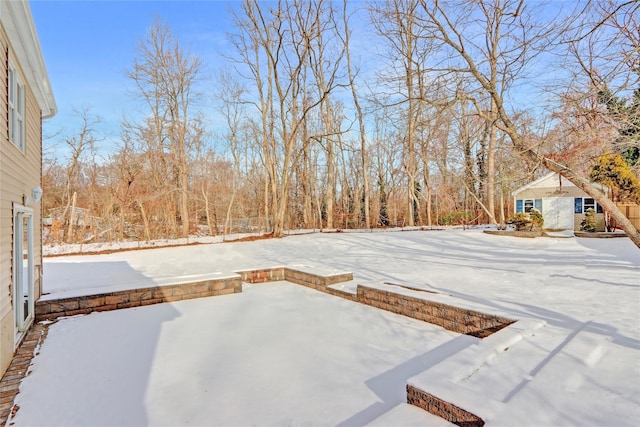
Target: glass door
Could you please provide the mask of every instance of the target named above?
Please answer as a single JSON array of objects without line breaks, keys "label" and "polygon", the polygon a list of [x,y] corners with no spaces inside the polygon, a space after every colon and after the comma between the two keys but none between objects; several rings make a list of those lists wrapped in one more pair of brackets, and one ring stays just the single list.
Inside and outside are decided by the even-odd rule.
[{"label": "glass door", "polygon": [[34,314],[34,253],[33,230],[33,214],[32,210],[24,207],[16,207],[14,211],[14,251],[13,274],[13,296],[15,320],[15,339],[16,343],[20,341],[24,333],[28,328],[33,320]]}]

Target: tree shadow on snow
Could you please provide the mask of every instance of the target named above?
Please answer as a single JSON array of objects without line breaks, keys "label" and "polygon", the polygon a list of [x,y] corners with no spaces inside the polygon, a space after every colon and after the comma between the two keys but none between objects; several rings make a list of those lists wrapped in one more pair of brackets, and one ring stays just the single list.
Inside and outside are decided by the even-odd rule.
[{"label": "tree shadow on snow", "polygon": [[408,380],[413,377],[436,365],[451,356],[478,342],[478,338],[465,335],[460,335],[455,338],[421,355],[415,357],[389,370],[366,381],[367,387],[376,394],[381,401],[373,404],[339,423],[337,427],[350,427],[366,425],[401,403],[406,403],[404,392]]}]

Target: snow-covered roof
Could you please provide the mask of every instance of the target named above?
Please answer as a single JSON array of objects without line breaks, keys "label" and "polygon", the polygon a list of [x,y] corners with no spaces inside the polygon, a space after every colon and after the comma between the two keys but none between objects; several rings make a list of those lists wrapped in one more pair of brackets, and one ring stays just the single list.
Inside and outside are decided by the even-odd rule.
[{"label": "snow-covered roof", "polygon": [[519,193],[531,188],[552,188],[560,186],[558,185],[567,186],[576,186],[565,178],[560,176],[556,172],[551,172],[544,176],[539,178],[512,192],[514,196]]}]

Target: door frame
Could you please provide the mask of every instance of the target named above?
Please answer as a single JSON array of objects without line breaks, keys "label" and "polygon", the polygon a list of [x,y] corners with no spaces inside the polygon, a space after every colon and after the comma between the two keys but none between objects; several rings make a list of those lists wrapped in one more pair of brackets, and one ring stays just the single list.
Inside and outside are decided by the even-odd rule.
[{"label": "door frame", "polygon": [[[13,204],[13,239],[12,288],[14,315],[14,345],[18,345],[34,320],[35,304],[35,281],[34,226],[34,210],[23,205]],[[25,232],[26,234],[26,248],[25,245]]]}]

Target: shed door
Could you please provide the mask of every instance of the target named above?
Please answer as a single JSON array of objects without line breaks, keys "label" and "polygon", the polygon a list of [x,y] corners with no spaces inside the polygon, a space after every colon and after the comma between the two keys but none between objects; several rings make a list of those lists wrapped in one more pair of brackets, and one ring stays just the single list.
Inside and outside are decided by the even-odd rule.
[{"label": "shed door", "polygon": [[542,200],[542,212],[544,220],[544,229],[570,230],[574,229],[574,198],[549,198]]}]

